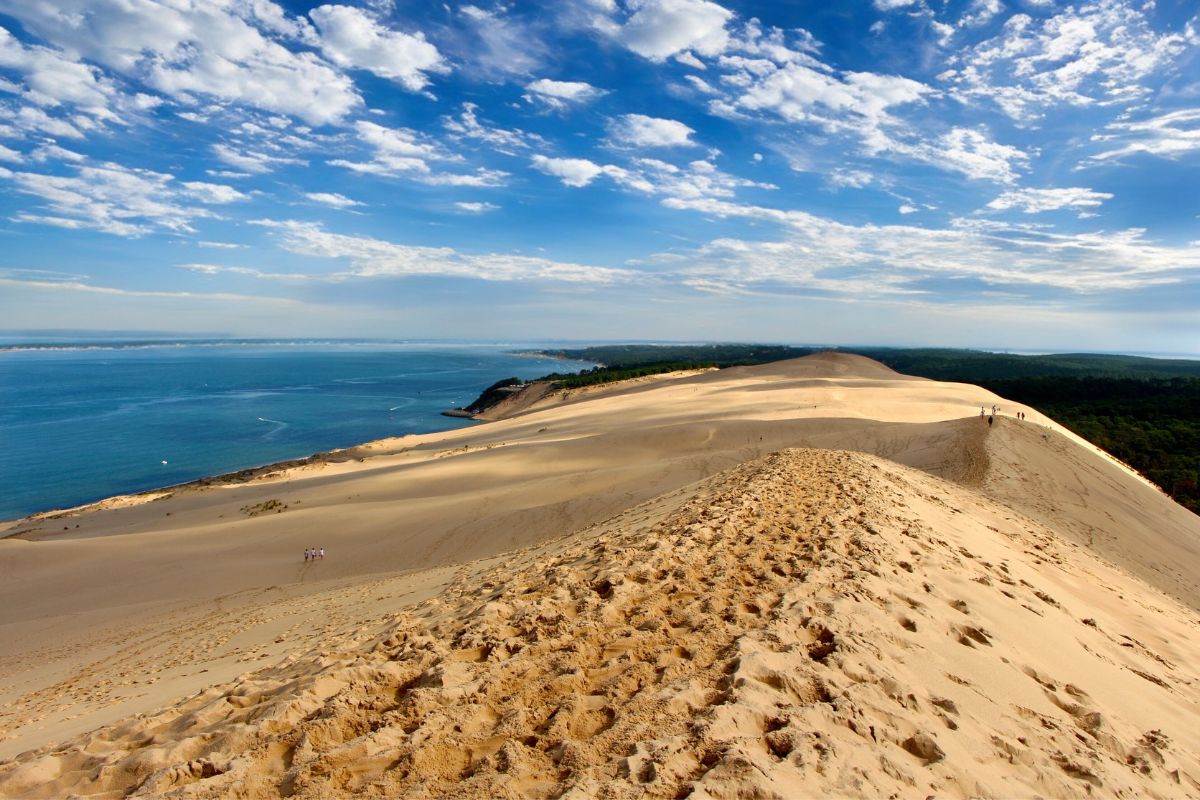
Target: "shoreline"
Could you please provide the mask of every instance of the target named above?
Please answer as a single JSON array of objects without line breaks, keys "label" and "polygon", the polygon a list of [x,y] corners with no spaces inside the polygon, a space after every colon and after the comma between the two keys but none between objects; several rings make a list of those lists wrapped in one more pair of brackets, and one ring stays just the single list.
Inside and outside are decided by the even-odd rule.
[{"label": "shoreline", "polygon": [[25,522],[71,518],[90,511],[138,505],[168,498],[178,492],[197,489],[217,488],[250,483],[291,469],[319,464],[343,463],[354,458],[337,459],[332,457],[387,439],[402,438],[411,434],[403,434],[397,437],[382,437],[342,448],[316,452],[307,456],[283,460],[206,476],[179,483],[132,492],[115,494],[77,505],[37,512],[20,517],[0,520],[0,539],[8,538],[33,531],[16,531],[12,529]]},{"label": "shoreline", "polygon": [[[442,416],[467,419],[478,424],[464,427],[449,427],[442,430],[418,434],[403,434],[366,440],[346,447],[316,452],[308,455],[210,475],[178,483],[131,492],[115,494],[77,505],[50,509],[0,521],[0,539],[16,537],[40,529],[16,530],[24,523],[72,518],[89,511],[145,504],[170,497],[178,492],[252,483],[297,468],[363,459],[349,454],[360,449],[366,449],[380,442],[418,436],[435,436],[505,419],[505,415],[490,417],[475,414],[459,408],[441,412]],[[569,397],[604,390],[624,388],[646,382],[644,377],[628,379],[599,385],[563,390]],[[672,372],[650,377],[658,379],[680,377]],[[532,381],[524,387],[539,385],[544,382]]]}]

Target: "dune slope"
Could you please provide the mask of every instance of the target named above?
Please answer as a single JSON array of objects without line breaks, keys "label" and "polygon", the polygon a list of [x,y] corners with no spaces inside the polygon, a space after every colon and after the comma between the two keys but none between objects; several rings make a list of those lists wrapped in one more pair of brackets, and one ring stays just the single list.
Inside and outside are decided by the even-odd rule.
[{"label": "dune slope", "polygon": [[[788,447],[859,451],[953,482],[961,497],[998,502],[1012,525],[1075,543],[1104,559],[1115,575],[1134,576],[1200,610],[1200,521],[1125,467],[1032,410],[1010,404],[978,387],[911,378],[859,357],[823,355],[781,363],[610,387],[554,401],[516,417],[458,431],[372,442],[309,464],[292,465],[255,479],[182,488],[16,523],[0,544],[0,760],[77,736],[136,714],[157,713],[263,665],[291,663],[314,647],[349,652],[391,620],[453,584],[467,597],[485,580],[508,586],[504,563],[546,557],[574,534],[605,522],[613,535],[633,534],[693,497],[698,482]],[[1126,634],[1143,642],[1161,620],[1140,608],[1147,588],[1135,582],[1117,606],[1107,594],[1086,597],[1112,613]],[[979,406],[994,404],[1005,412],[1028,411],[1027,423],[1000,415],[991,426],[977,415]],[[312,565],[301,560],[304,547],[326,546],[330,558]],[[1076,617],[1097,619],[1098,609],[1080,604]],[[1183,669],[1197,663],[1190,655],[1171,662]]]},{"label": "dune slope", "polygon": [[939,478],[867,454],[793,449],[759,459],[645,504],[557,543],[512,554],[508,563],[458,580],[441,596],[342,641],[199,694],[175,708],[110,727],[0,767],[0,790],[9,796],[318,797],[550,797],[1051,796],[1176,797],[1200,792],[1200,695],[1197,614],[1002,504]]}]

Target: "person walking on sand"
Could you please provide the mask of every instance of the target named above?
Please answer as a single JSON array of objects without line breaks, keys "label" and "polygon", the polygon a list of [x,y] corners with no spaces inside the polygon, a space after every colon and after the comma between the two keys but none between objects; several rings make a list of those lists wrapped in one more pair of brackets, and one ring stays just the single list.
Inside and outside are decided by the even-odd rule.
[{"label": "person walking on sand", "polygon": [[325,549],[326,548],[323,547],[319,548],[319,558],[323,560],[325,556]]},{"label": "person walking on sand", "polygon": [[307,564],[310,558],[310,552],[309,548],[306,547],[304,551],[304,560]]}]

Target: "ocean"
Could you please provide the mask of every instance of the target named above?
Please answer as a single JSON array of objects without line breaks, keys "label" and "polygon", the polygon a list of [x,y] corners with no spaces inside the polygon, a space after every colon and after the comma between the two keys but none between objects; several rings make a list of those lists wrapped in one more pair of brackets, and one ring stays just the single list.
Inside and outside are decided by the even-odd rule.
[{"label": "ocean", "polygon": [[513,345],[459,345],[334,342],[208,340],[202,343],[92,342],[81,345],[62,343],[52,347],[0,346],[0,520],[94,501],[113,495],[146,490],[392,436],[446,430],[478,423],[441,416],[440,411],[469,404],[486,385],[510,376],[526,379],[593,366],[513,353]]}]

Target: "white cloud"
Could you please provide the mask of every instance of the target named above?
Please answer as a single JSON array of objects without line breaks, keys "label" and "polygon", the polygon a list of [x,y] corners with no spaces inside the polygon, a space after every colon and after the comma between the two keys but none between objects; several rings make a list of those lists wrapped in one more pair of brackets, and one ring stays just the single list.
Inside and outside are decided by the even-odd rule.
[{"label": "white cloud", "polygon": [[877,10],[885,12],[892,11],[902,8],[910,7],[915,4],[918,0],[873,0],[873,4]]},{"label": "white cloud", "polygon": [[18,163],[25,161],[25,156],[21,153],[6,146],[0,144],[0,160]]},{"label": "white cloud", "polygon": [[389,29],[357,8],[338,5],[322,5],[310,11],[309,15],[320,31],[322,52],[341,67],[363,69],[398,83],[411,91],[419,91],[429,83],[429,73],[448,73],[449,68],[435,46],[426,40],[422,33],[410,34]]},{"label": "white cloud", "polygon": [[556,110],[562,110],[573,104],[583,104],[607,94],[606,90],[600,89],[585,82],[573,81],[560,81],[542,78],[526,84],[524,98],[529,103],[539,103]]},{"label": "white cloud", "polygon": [[31,160],[40,163],[53,160],[66,161],[75,163],[85,161],[86,157],[81,154],[76,152],[51,143],[47,143],[38,146],[35,150],[30,153]]},{"label": "white cloud", "polygon": [[17,288],[31,288],[44,290],[78,292],[83,293],[127,297],[166,299],[182,299],[208,301],[244,301],[259,305],[266,303],[291,305],[297,302],[289,299],[245,295],[230,293],[198,293],[183,291],[158,291],[134,290],[89,284],[78,281],[49,281],[17,280],[0,277],[0,284]]},{"label": "white cloud", "polygon": [[365,204],[347,197],[339,193],[319,192],[313,193],[305,193],[305,197],[310,201],[335,208],[342,209],[360,207]]},{"label": "white cloud", "polygon": [[538,154],[533,156],[532,164],[534,168],[548,175],[559,178],[564,185],[575,187],[582,187],[587,185],[596,177],[604,171],[603,167],[587,159],[567,158],[554,158]]},{"label": "white cloud", "polygon": [[984,25],[1003,11],[1005,5],[999,0],[973,0],[963,17],[959,21],[959,26],[971,28]]},{"label": "white cloud", "polygon": [[486,76],[529,75],[538,69],[547,49],[530,28],[508,16],[511,7],[497,6],[488,10],[469,4],[458,9],[458,14],[470,36],[470,40],[462,45],[456,55],[471,64],[474,69]]},{"label": "white cloud", "polygon": [[226,185],[195,181],[181,183],[186,193],[205,203],[214,204],[225,204],[249,199],[249,196],[234,188]]},{"label": "white cloud", "polygon": [[1080,187],[1040,189],[1028,188],[1005,192],[987,204],[987,208],[995,210],[1021,209],[1028,214],[1038,213],[1066,208],[1078,209],[1098,207],[1105,201],[1112,198],[1113,194]]},{"label": "white cloud", "polygon": [[199,274],[212,276],[213,275],[228,274],[246,276],[265,280],[288,281],[298,282],[324,278],[327,276],[317,276],[301,273],[289,273],[269,272],[250,267],[219,265],[204,263],[184,263],[176,265],[181,269]]},{"label": "white cloud", "polygon": [[183,104],[192,104],[196,95],[218,98],[300,117],[313,124],[337,123],[362,103],[351,81],[311,52],[289,50],[276,37],[310,39],[306,24],[289,17],[271,1],[237,2],[225,0],[177,0],[169,4],[111,0],[0,0],[0,11],[18,19],[27,30],[76,59],[86,59],[169,95]]},{"label": "white cloud", "polygon": [[862,188],[868,185],[874,180],[874,176],[867,170],[838,168],[827,176],[828,184],[838,188]]},{"label": "white cloud", "polygon": [[387,176],[403,176],[422,183],[438,186],[489,187],[502,185],[508,173],[498,170],[481,167],[466,173],[436,172],[430,163],[462,163],[462,157],[447,151],[434,139],[411,129],[391,128],[361,120],[354,125],[360,141],[372,148],[373,152],[371,161],[354,161],[346,159],[333,159],[327,163],[360,173]]},{"label": "white cloud", "polygon": [[719,217],[736,217],[774,222],[782,227],[782,238],[753,242],[722,238],[682,257],[690,265],[683,274],[735,287],[778,284],[862,297],[900,293],[923,293],[925,281],[951,277],[1023,292],[1051,289],[1080,295],[1194,281],[1200,274],[1200,246],[1169,247],[1147,240],[1143,229],[1059,235],[1036,227],[998,224],[982,220],[959,220],[952,227],[936,229],[907,225],[849,225],[801,211],[775,209],[716,200],[668,198],[663,205]]},{"label": "white cloud", "polygon": [[330,233],[315,223],[263,220],[258,223],[276,232],[281,246],[287,251],[301,255],[342,260],[349,263],[349,269],[329,275],[327,279],[407,277],[421,275],[435,275],[491,281],[543,281],[603,285],[640,280],[640,274],[632,270],[585,265],[542,258],[500,253],[466,254],[449,247],[433,247],[406,245],[373,238]]},{"label": "white cloud", "polygon": [[443,116],[443,125],[455,139],[470,139],[484,142],[499,152],[512,156],[517,151],[549,144],[541,136],[527,132],[521,129],[506,129],[490,127],[479,120],[477,114],[478,108],[474,103],[463,103],[461,114],[457,117]]},{"label": "white cloud", "polygon": [[1014,146],[996,142],[983,130],[956,126],[937,133],[934,126],[917,127],[897,114],[901,108],[921,105],[939,93],[930,86],[907,78],[863,72],[850,72],[840,76],[822,65],[757,61],[753,65],[728,57],[722,59],[723,65],[735,65],[736,71],[727,77],[736,89],[729,99],[709,105],[714,112],[737,119],[746,112],[765,112],[796,124],[813,127],[823,134],[856,140],[863,155],[916,161],[972,178],[1011,183],[1028,164],[1030,155]]},{"label": "white cloud", "polygon": [[70,121],[61,117],[52,116],[39,107],[29,105],[15,106],[5,103],[0,103],[0,119],[4,119],[12,130],[11,135],[17,136],[32,133],[42,133],[55,137],[79,140],[84,138],[83,125],[88,119],[79,115],[74,116]]},{"label": "white cloud", "polygon": [[992,141],[986,133],[976,129],[956,127],[937,137],[936,141],[913,148],[909,151],[912,156],[927,163],[941,168],[959,172],[969,178],[1007,183],[1014,181],[1018,170],[1028,163],[1028,155],[1018,148]]},{"label": "white cloud", "polygon": [[202,240],[195,243],[200,247],[212,249],[244,249],[246,245],[225,242],[209,241]]},{"label": "white cloud", "polygon": [[640,114],[626,114],[619,118],[611,120],[608,128],[610,140],[618,146],[636,148],[691,146],[697,144],[689,138],[695,131],[687,125],[674,120],[652,117]]},{"label": "white cloud", "polygon": [[504,186],[510,173],[504,171],[480,167],[473,172],[465,173],[451,173],[447,172],[437,173],[416,177],[419,182],[434,186],[465,187],[480,188]]},{"label": "white cloud", "polygon": [[1200,109],[1190,108],[1171,112],[1133,122],[1119,122],[1110,124],[1104,132],[1093,136],[1093,141],[1119,143],[1118,147],[1108,149],[1091,157],[1095,161],[1119,160],[1127,156],[1141,153],[1175,159],[1200,149]]},{"label": "white cloud", "polygon": [[0,26],[0,66],[18,71],[24,76],[24,86],[20,93],[29,101],[43,107],[53,107],[68,104],[85,109],[95,115],[112,118],[109,105],[117,91],[114,85],[95,68],[78,62],[59,52],[46,47],[23,45],[4,28]]},{"label": "white cloud", "polygon": [[[743,63],[737,64],[737,71],[730,76],[734,85],[738,87],[737,94],[724,105],[735,114],[742,112],[767,112],[790,122],[815,126],[824,132],[857,138],[871,154],[891,149],[895,138],[886,130],[901,127],[901,122],[890,113],[897,107],[922,103],[936,91],[923,83],[902,77],[860,72],[850,72],[839,78],[820,65],[815,67],[807,63],[787,63],[780,66],[766,60],[750,67]],[[722,110],[719,103],[713,110]]]},{"label": "white cloud", "polygon": [[500,206],[487,202],[460,201],[454,203],[454,206],[461,211],[474,214],[484,213],[497,210]]},{"label": "white cloud", "polygon": [[71,229],[92,229],[120,236],[135,237],[158,231],[193,232],[191,224],[194,219],[215,216],[212,212],[188,203],[194,198],[210,203],[228,202],[245,196],[231,188],[196,182],[176,184],[172,175],[144,169],[131,169],[115,163],[105,163],[98,166],[80,166],[74,176],[49,175],[29,172],[8,172],[0,176],[13,182],[17,191],[42,199],[49,214],[21,212],[14,217],[15,221],[50,225]]},{"label": "white cloud", "polygon": [[709,161],[697,160],[681,167],[657,159],[645,158],[634,159],[627,167],[612,164],[601,165],[586,159],[556,158],[535,155],[532,161],[534,168],[558,178],[566,185],[574,187],[586,186],[599,176],[604,175],[621,187],[644,194],[683,198],[726,198],[734,196],[738,188],[751,187],[774,190],[774,185],[744,179],[722,171]]},{"label": "white cloud", "polygon": [[898,212],[902,215],[906,215],[910,214],[915,213],[919,210],[918,208],[909,204],[905,203],[898,207]]},{"label": "white cloud", "polygon": [[724,51],[730,40],[726,25],[734,16],[730,10],[707,0],[637,0],[628,4],[632,14],[625,20],[608,18],[602,28],[635,53],[655,62],[661,62],[672,56],[688,51],[705,56],[715,56]]},{"label": "white cloud", "polygon": [[1004,24],[1000,33],[949,58],[953,68],[939,76],[953,84],[956,96],[964,101],[985,100],[994,103],[1015,120],[1029,123],[1041,116],[1045,109],[1060,105],[1082,106],[1131,103],[1151,91],[1143,82],[1172,62],[1188,45],[1184,34],[1155,32],[1144,9],[1124,0],[1101,0],[1072,6],[1049,18],[1035,19],[1025,14],[1012,15]]},{"label": "white cloud", "polygon": [[[250,174],[261,174],[269,172],[277,166],[292,165],[304,165],[308,163],[304,160],[292,157],[276,156],[252,150],[239,150],[231,145],[223,143],[213,144],[211,149],[216,157],[223,162]],[[219,177],[242,177],[239,173],[209,173]]]},{"label": "white cloud", "polygon": [[428,162],[454,160],[450,154],[444,152],[432,139],[411,129],[403,128],[390,128],[360,119],[354,126],[360,140],[374,150],[372,162],[361,163],[340,159],[330,161],[331,164],[359,172],[389,175],[404,173],[430,173]]}]

